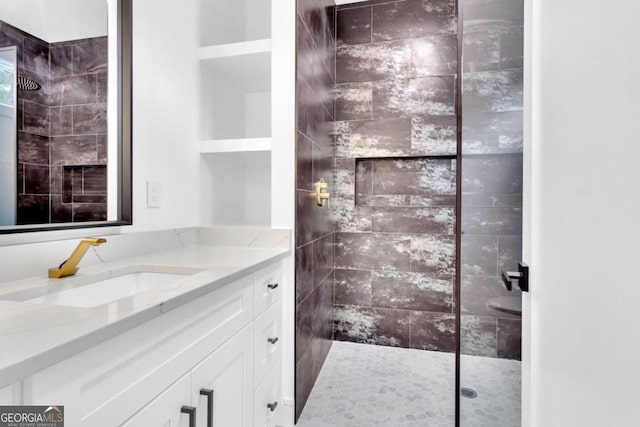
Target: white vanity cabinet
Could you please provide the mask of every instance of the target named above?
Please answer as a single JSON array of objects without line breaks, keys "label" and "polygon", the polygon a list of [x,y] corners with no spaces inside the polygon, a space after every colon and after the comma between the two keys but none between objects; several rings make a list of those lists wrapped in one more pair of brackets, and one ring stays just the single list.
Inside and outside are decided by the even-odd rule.
[{"label": "white vanity cabinet", "polygon": [[[66,425],[99,427],[167,425],[171,426],[226,427],[270,426],[268,420],[276,420],[282,405],[280,393],[281,333],[280,291],[282,287],[280,263],[274,263],[259,271],[235,281],[109,339],[27,378],[22,381],[23,405],[64,405]],[[189,413],[180,411],[184,407],[196,408],[192,425]],[[106,305],[104,310],[116,310],[117,306]]]}]

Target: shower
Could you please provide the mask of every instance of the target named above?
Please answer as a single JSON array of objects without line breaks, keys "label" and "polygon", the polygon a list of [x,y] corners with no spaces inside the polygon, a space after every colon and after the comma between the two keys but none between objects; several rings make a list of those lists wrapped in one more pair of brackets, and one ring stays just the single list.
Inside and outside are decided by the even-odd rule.
[{"label": "shower", "polygon": [[17,86],[18,90],[23,91],[36,91],[38,90],[42,87],[39,83],[32,79],[21,75],[18,75],[17,80]]}]

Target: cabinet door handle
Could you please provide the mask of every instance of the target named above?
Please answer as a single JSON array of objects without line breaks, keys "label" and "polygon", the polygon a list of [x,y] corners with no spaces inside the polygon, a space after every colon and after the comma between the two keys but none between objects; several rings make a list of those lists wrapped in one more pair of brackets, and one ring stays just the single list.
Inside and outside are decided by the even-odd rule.
[{"label": "cabinet door handle", "polygon": [[188,414],[189,418],[189,427],[196,427],[196,408],[194,407],[185,405],[181,407],[181,413],[183,413]]},{"label": "cabinet door handle", "polygon": [[268,288],[272,290],[276,289],[279,285],[278,283],[271,283],[267,285]]},{"label": "cabinet door handle", "polygon": [[273,338],[268,338],[268,341],[270,344],[274,344],[278,342],[279,338],[277,337]]},{"label": "cabinet door handle", "polygon": [[276,401],[273,403],[271,403],[267,404],[267,408],[270,409],[271,412],[274,412],[278,404],[278,402]]},{"label": "cabinet door handle", "polygon": [[213,427],[213,402],[214,394],[213,390],[209,389],[201,389],[199,394],[207,397],[207,427]]}]

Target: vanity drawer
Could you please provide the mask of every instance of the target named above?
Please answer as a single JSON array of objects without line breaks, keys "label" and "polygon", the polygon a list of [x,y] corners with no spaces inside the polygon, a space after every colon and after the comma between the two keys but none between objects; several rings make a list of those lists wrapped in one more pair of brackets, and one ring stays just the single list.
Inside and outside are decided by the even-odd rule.
[{"label": "vanity drawer", "polygon": [[281,263],[277,262],[259,271],[254,274],[254,293],[255,307],[254,312],[256,317],[266,309],[280,299],[283,285],[282,282],[282,270]]},{"label": "vanity drawer", "polygon": [[279,421],[281,411],[283,404],[281,397],[281,371],[279,363],[268,375],[265,380],[255,392],[254,405],[254,427],[275,427]]},{"label": "vanity drawer", "polygon": [[255,319],[255,340],[254,344],[255,352],[255,385],[258,386],[262,382],[274,365],[278,363],[281,357],[282,349],[282,315],[281,304],[279,303],[274,305],[261,315]]},{"label": "vanity drawer", "polygon": [[49,404],[55,402],[65,406],[65,416],[71,426],[112,426],[119,425],[224,343],[253,320],[253,276],[249,275],[126,332],[25,379],[24,384],[25,404]]}]

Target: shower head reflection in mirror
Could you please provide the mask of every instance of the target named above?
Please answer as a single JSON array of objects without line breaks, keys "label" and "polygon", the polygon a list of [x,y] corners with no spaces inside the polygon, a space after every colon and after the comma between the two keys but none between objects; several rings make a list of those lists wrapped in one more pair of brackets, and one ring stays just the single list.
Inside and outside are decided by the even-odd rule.
[{"label": "shower head reflection in mirror", "polygon": [[0,7],[0,233],[16,232],[115,224],[129,224],[131,216],[130,181],[130,93],[122,93],[122,87],[130,88],[130,0],[36,0],[32,2],[37,11],[22,7],[21,0],[2,0]]}]

